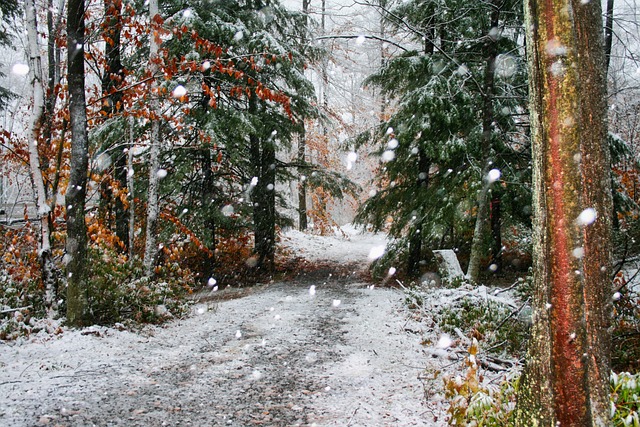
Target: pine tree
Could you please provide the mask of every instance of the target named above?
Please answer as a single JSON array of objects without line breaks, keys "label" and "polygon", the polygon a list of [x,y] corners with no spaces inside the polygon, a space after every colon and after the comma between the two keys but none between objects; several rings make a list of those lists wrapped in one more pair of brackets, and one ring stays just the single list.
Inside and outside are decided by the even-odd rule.
[{"label": "pine tree", "polygon": [[607,145],[605,60],[601,3],[574,0],[557,0],[550,2],[525,1],[530,90],[534,179],[534,273],[533,326],[526,366],[519,387],[516,426],[610,426],[609,375],[611,284],[611,224],[610,149]]},{"label": "pine tree", "polygon": [[[0,4],[0,46],[9,46],[12,40],[11,34],[7,27],[11,19],[19,15],[20,11],[20,6],[18,0],[3,0]],[[8,101],[15,96],[10,90],[10,89],[0,86],[0,110],[6,108]],[[4,77],[4,73],[0,72],[0,77]]]},{"label": "pine tree", "polygon": [[508,163],[524,151],[516,149],[517,141],[510,137],[515,125],[513,114],[522,109],[523,89],[516,89],[523,81],[523,73],[517,53],[501,54],[518,51],[517,33],[508,29],[519,22],[520,16],[516,2],[501,2],[492,4],[452,1],[406,2],[395,9],[386,11],[388,20],[396,29],[413,37],[412,48],[388,60],[381,70],[368,79],[368,83],[381,88],[382,94],[396,100],[395,110],[373,135],[383,162],[379,173],[380,191],[363,205],[356,220],[371,224],[378,230],[390,225],[385,219],[393,212],[390,234],[397,240],[387,258],[407,260],[409,274],[418,273],[418,266],[427,256],[425,249],[443,246],[456,247],[468,254],[471,230],[470,223],[475,207],[477,193],[488,195],[485,178],[489,166],[507,171],[517,170],[522,163]]},{"label": "pine tree", "polygon": [[[257,266],[269,271],[273,266],[276,224],[283,220],[278,214],[277,203],[279,199],[276,188],[278,181],[291,179],[290,166],[282,155],[291,148],[291,143],[295,135],[300,133],[303,120],[316,114],[312,103],[314,95],[313,88],[303,73],[305,60],[314,52],[303,45],[304,40],[308,40],[305,15],[288,11],[278,4],[219,2],[212,8],[209,3],[192,2],[184,10],[173,9],[173,14],[197,33],[196,45],[208,45],[216,52],[202,52],[198,54],[198,67],[200,71],[178,79],[189,91],[193,108],[185,119],[188,124],[196,124],[201,134],[192,138],[197,149],[209,151],[209,157],[224,163],[215,166],[218,172],[212,175],[206,170],[196,185],[203,185],[202,194],[216,197],[201,206],[209,211],[207,222],[211,240],[214,235],[215,222],[229,222],[219,213],[219,209],[230,204],[237,206],[235,212],[251,212],[254,233]],[[226,182],[225,186],[235,188],[229,195],[205,187],[221,184],[219,180]],[[185,39],[167,47],[176,51],[185,50],[191,41]],[[245,205],[236,203],[239,197],[246,190]]]}]

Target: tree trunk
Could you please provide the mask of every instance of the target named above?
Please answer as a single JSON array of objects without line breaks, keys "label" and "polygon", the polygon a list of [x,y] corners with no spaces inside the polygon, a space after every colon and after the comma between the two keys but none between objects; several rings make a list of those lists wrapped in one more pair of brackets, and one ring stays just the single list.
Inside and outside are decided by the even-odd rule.
[{"label": "tree trunk", "polygon": [[215,271],[216,228],[214,197],[214,179],[212,169],[211,148],[207,147],[201,151],[202,155],[203,179],[202,200],[202,204],[205,210],[205,228],[208,233],[209,249],[211,254],[205,260],[203,271],[203,278],[206,284],[209,278],[214,277]]},{"label": "tree trunk", "polygon": [[[298,168],[298,206],[299,228],[302,232],[308,229],[307,205],[307,189],[306,180],[304,174],[304,168]],[[304,117],[301,120],[301,131],[298,140],[298,145],[297,160],[300,165],[305,164],[306,160],[306,135]],[[310,0],[302,0],[302,12],[305,16],[304,25],[305,23],[305,32],[308,25],[308,11]],[[302,43],[306,43],[304,39]]]},{"label": "tree trunk", "polygon": [[[491,166],[489,162],[492,143],[494,114],[493,110],[495,77],[495,63],[498,53],[497,44],[498,38],[488,35],[485,48],[486,61],[483,92],[482,125],[481,174],[482,185],[478,195],[476,220],[472,242],[469,263],[466,276],[473,282],[478,282],[483,251],[488,228],[489,212],[489,201],[488,192],[490,183],[487,177]],[[498,28],[500,13],[500,0],[492,0],[491,24],[490,29]]]},{"label": "tree trunk", "polygon": [[69,91],[69,108],[72,138],[71,149],[69,181],[65,196],[67,218],[66,261],[68,286],[67,291],[67,319],[70,325],[79,326],[86,324],[89,320],[87,297],[86,269],[87,243],[87,229],[85,221],[85,207],[88,166],[88,141],[84,75],[85,9],[84,0],[68,0],[67,29],[68,68],[67,75]]},{"label": "tree trunk", "polygon": [[491,271],[495,273],[501,270],[502,266],[502,248],[501,227],[502,223],[501,198],[500,192],[493,189],[490,206],[490,218],[492,242],[492,266]]},{"label": "tree trunk", "polygon": [[[419,266],[422,257],[423,229],[424,222],[422,208],[416,214],[415,224],[411,228],[411,235],[409,241],[409,255],[407,265],[407,273],[411,276],[415,276],[420,273]],[[418,154],[418,178],[416,182],[416,193],[424,191],[429,187],[429,170],[431,167],[431,161],[423,150],[420,150]]]},{"label": "tree trunk", "polygon": [[258,267],[268,272],[272,272],[274,268],[275,248],[275,159],[275,145],[273,141],[269,140],[265,141],[261,141],[261,156],[259,165],[260,171],[258,183],[254,191],[257,206],[254,204],[255,240],[255,250],[258,257]]},{"label": "tree trunk", "polygon": [[611,292],[610,233],[612,210],[611,202],[609,150],[606,141],[605,55],[603,46],[601,4],[595,1],[557,0],[542,2],[526,0],[525,9],[529,72],[534,188],[534,274],[533,327],[527,360],[518,395],[517,426],[609,426],[609,326]]},{"label": "tree trunk", "polygon": [[160,130],[159,97],[158,84],[155,77],[160,68],[158,64],[159,58],[158,54],[160,41],[157,29],[158,25],[157,21],[159,17],[157,0],[149,0],[149,17],[152,30],[150,34],[150,44],[149,67],[152,79],[150,99],[151,121],[151,127],[149,155],[149,174],[147,208],[147,219],[144,260],[144,270],[147,277],[153,277],[158,252],[157,243],[157,225],[159,212],[158,199],[158,187],[159,181],[158,174],[160,166]]},{"label": "tree trunk", "polygon": [[[105,41],[105,50],[106,66],[102,81],[102,90],[106,97],[106,102],[102,105],[107,117],[111,117],[118,112],[122,97],[122,93],[116,90],[122,82],[123,76],[123,67],[121,61],[121,34],[122,24],[121,20],[122,0],[104,0],[105,21],[103,25],[103,37]],[[114,194],[113,185],[110,181],[105,195],[113,201],[113,215],[115,219],[115,232],[121,244],[122,253],[127,253],[128,237],[128,214],[122,199],[118,193]],[[114,177],[120,193],[127,188],[127,158],[123,149],[110,150],[110,155],[114,168]]]},{"label": "tree trunk", "polygon": [[[298,205],[299,225],[299,229],[304,232],[308,227],[307,206],[307,190],[306,179],[304,175],[304,168],[300,167],[298,170]],[[306,138],[305,125],[303,120],[302,129],[298,139],[298,156],[297,160],[300,165],[305,164],[306,160]]]},{"label": "tree trunk", "polygon": [[134,260],[135,250],[134,246],[135,238],[135,185],[133,163],[134,129],[135,119],[131,116],[129,119],[129,148],[127,154],[127,174],[128,202],[129,217],[128,218],[128,239],[129,237],[128,246],[128,253],[130,266],[134,264]]},{"label": "tree trunk", "polygon": [[613,19],[614,13],[614,0],[607,0],[606,16],[605,29],[605,78],[608,73],[610,63],[612,46],[613,36],[613,29],[614,23]]},{"label": "tree trunk", "polygon": [[57,286],[55,278],[50,241],[49,205],[47,204],[44,178],[42,174],[38,149],[44,117],[45,105],[44,82],[42,72],[42,59],[38,42],[36,1],[29,0],[25,6],[25,19],[26,23],[30,65],[29,70],[29,79],[33,96],[33,104],[31,112],[29,141],[28,145],[30,173],[32,184],[37,215],[37,222],[40,227],[38,242],[38,253],[41,270],[42,281],[45,289],[45,302],[48,317],[54,317],[57,313]]},{"label": "tree trunk", "polygon": [[[275,183],[276,167],[275,142],[272,138],[266,139],[262,135],[250,134],[251,158],[254,168],[254,176],[258,180],[252,192],[251,197],[253,204],[254,234],[254,251],[257,257],[257,268],[270,272],[273,271],[275,250]],[[257,114],[259,109],[258,102],[254,94],[249,101],[249,114]]]}]

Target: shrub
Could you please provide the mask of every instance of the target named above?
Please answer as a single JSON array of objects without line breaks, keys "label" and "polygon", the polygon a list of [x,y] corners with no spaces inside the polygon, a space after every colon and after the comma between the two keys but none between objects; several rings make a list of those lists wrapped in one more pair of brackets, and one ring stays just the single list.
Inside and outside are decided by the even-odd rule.
[{"label": "shrub", "polygon": [[485,347],[496,353],[504,351],[508,354],[518,356],[523,355],[526,350],[526,342],[528,338],[529,326],[526,320],[516,315],[518,309],[498,298],[494,298],[489,295],[482,295],[478,292],[470,292],[454,294],[446,303],[433,307],[432,315],[442,331],[452,335],[456,334],[459,329],[465,336],[469,336],[485,343]]},{"label": "shrub", "polygon": [[466,373],[465,378],[459,377],[444,376],[445,396],[449,401],[449,407],[447,411],[450,415],[449,424],[460,426],[493,427],[510,426],[514,425],[514,412],[517,387],[517,380],[506,376],[500,385],[496,386],[485,382],[483,377],[480,373],[476,357],[479,349],[478,342],[474,340],[468,351],[468,355],[465,359]]},{"label": "shrub", "polygon": [[188,282],[189,276],[177,264],[169,263],[158,269],[155,281],[142,276],[142,267],[139,262],[129,263],[124,256],[104,247],[92,246],[89,252],[89,261],[92,265],[88,298],[93,323],[106,325],[129,320],[146,323],[156,323],[171,317],[183,316],[187,309],[185,297],[191,290]]}]

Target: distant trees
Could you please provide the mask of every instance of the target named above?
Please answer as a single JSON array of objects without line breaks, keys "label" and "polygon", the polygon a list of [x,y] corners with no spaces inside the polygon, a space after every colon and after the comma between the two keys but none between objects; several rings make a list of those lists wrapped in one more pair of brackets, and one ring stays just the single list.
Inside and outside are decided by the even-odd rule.
[{"label": "distant trees", "polygon": [[534,299],[533,328],[524,375],[520,382],[517,411],[517,426],[602,426],[610,424],[609,381],[609,329],[612,291],[611,280],[611,246],[610,235],[612,215],[610,180],[610,155],[607,143],[605,57],[603,45],[601,3],[563,0],[551,2],[525,2],[529,72],[534,174]]}]

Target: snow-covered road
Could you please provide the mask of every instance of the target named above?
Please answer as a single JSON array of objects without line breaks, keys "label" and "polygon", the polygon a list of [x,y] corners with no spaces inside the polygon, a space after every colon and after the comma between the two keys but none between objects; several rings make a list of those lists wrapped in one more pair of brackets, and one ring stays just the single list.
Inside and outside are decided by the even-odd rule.
[{"label": "snow-covered road", "polygon": [[[289,282],[264,285],[242,298],[199,303],[194,306],[192,316],[160,327],[149,327],[138,333],[101,328],[78,331],[66,330],[58,336],[13,343],[0,343],[0,426],[254,426],[382,426],[439,425],[425,405],[424,388],[418,377],[424,372],[426,357],[420,342],[420,326],[410,321],[403,305],[404,296],[401,291],[373,287],[358,281],[357,276],[321,270]],[[352,250],[345,249],[350,241],[343,239],[339,246],[345,253],[367,255],[367,244],[378,245],[381,241],[372,238],[365,244],[363,239],[353,241]],[[324,259],[331,259],[331,250],[326,247]]]}]

